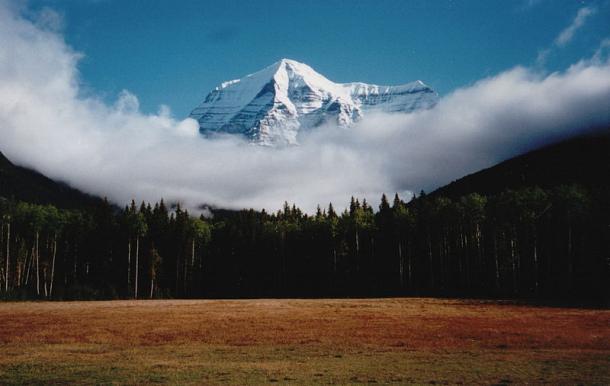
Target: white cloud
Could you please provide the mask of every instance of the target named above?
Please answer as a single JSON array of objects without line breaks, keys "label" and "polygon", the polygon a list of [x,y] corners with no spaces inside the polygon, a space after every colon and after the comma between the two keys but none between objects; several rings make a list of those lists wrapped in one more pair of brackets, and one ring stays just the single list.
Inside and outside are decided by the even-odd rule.
[{"label": "white cloud", "polygon": [[595,62],[600,63],[604,61],[604,58],[607,54],[610,47],[610,38],[605,38],[607,39],[602,40],[598,48],[595,52],[592,58],[592,61]]},{"label": "white cloud", "polygon": [[573,38],[575,32],[583,26],[588,17],[589,17],[595,13],[595,9],[591,7],[583,7],[578,10],[577,14],[571,24],[560,33],[557,37],[554,42],[558,46],[564,46],[570,42]]},{"label": "white cloud", "polygon": [[409,115],[381,115],[368,118],[349,131],[327,125],[304,135],[298,147],[271,149],[251,145],[241,139],[229,136],[211,140],[199,136],[195,120],[174,120],[167,107],[161,107],[158,114],[145,115],[139,111],[137,97],[126,91],[122,92],[114,104],[108,105],[93,97],[83,97],[79,91],[77,63],[80,55],[67,46],[60,34],[26,20],[0,2],[0,98],[0,150],[16,163],[32,167],[53,178],[64,180],[81,189],[108,197],[122,204],[132,199],[154,201],[162,198],[181,201],[191,208],[203,203],[232,208],[248,207],[274,209],[287,200],[309,210],[332,201],[338,208],[347,203],[351,195],[364,196],[375,202],[382,193],[428,190],[546,142],[610,124],[610,64],[599,57],[577,63],[565,71],[545,76],[527,68],[517,67],[445,96],[436,108]]},{"label": "white cloud", "polygon": [[542,3],[543,0],[524,0],[520,8],[518,9],[523,10],[528,10],[537,6],[541,3]]},{"label": "white cloud", "polygon": [[546,63],[548,57],[553,51],[553,50],[567,45],[573,38],[578,29],[580,29],[584,24],[587,18],[596,13],[596,9],[592,7],[584,7],[579,9],[574,19],[568,27],[561,31],[559,35],[555,38],[551,47],[543,49],[539,51],[536,60],[536,64],[541,67]]},{"label": "white cloud", "polygon": [[64,17],[56,11],[48,7],[44,7],[33,16],[36,24],[39,28],[48,30],[53,31],[61,31],[64,26]]}]

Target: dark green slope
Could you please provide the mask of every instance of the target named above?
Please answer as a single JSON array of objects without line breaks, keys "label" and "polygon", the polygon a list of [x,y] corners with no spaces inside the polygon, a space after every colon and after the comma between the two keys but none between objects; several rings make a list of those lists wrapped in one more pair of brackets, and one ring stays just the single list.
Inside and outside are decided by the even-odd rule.
[{"label": "dark green slope", "polygon": [[33,203],[42,204],[52,204],[61,208],[71,209],[91,207],[100,203],[101,199],[84,193],[72,188],[65,184],[54,181],[35,171],[12,164],[1,152],[0,155],[0,197]]},{"label": "dark green slope", "polygon": [[559,185],[574,184],[579,184],[596,193],[610,192],[610,135],[597,135],[599,136],[582,137],[568,140],[536,150],[513,158],[491,167],[461,178],[432,192],[431,195],[436,195],[456,198],[474,192],[484,195],[491,195],[499,193],[507,189],[517,189],[525,187],[536,186],[544,188],[551,188]]}]

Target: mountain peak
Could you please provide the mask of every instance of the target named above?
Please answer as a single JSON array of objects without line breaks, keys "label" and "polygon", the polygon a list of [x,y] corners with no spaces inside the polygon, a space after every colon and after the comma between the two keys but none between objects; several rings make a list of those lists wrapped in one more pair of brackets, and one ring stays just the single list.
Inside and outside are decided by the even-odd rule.
[{"label": "mountain peak", "polygon": [[368,111],[380,111],[394,113],[406,113],[435,105],[438,97],[432,89],[419,80],[399,86],[378,86],[359,82],[342,84],[331,81],[306,64],[290,59],[284,58],[267,67],[240,79],[224,82],[209,93],[202,103],[192,111],[190,116],[199,122],[201,132],[207,135],[219,133],[241,134],[258,143],[267,145],[286,144],[296,144],[299,132],[330,122],[346,127],[361,119]]},{"label": "mountain peak", "polygon": [[281,68],[290,67],[296,69],[303,69],[311,71],[314,71],[311,67],[306,64],[292,59],[287,58],[283,58],[271,65],[271,67],[275,66],[279,69]]},{"label": "mountain peak", "polygon": [[310,67],[305,64],[292,59],[286,58],[282,58],[277,62],[275,63],[281,66],[282,65],[303,66]]}]

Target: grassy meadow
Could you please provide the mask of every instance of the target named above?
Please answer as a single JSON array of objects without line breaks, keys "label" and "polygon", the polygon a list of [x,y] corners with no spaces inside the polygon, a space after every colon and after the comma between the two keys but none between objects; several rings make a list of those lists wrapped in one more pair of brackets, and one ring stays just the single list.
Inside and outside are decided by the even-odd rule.
[{"label": "grassy meadow", "polygon": [[540,307],[493,301],[406,298],[401,299],[305,300],[174,300],[83,302],[28,302],[0,303],[0,384],[155,384],[250,384],[273,383],[310,384],[414,383],[423,384],[509,384],[513,383],[556,384],[610,384],[610,310]]}]

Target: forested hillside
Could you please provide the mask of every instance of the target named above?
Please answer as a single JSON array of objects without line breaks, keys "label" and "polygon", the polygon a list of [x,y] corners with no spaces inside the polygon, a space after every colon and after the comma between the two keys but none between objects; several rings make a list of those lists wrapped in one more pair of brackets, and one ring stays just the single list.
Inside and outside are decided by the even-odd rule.
[{"label": "forested hillside", "polygon": [[101,199],[91,196],[72,188],[65,184],[56,182],[33,170],[26,168],[14,165],[0,152],[0,197],[9,198],[16,201],[21,201],[40,204],[51,204],[61,208],[83,208],[93,206],[100,203]]},{"label": "forested hillside", "polygon": [[431,193],[433,195],[439,195],[455,198],[474,192],[485,195],[497,194],[507,189],[517,189],[529,186],[539,186],[545,188],[553,187],[562,184],[577,184],[604,194],[610,194],[610,137],[610,128],[605,133],[592,136],[580,137],[556,143],[508,160],[487,169],[482,170],[459,179]]},{"label": "forested hillside", "polygon": [[[100,199],[94,206],[80,209],[59,209],[55,206],[26,203],[22,200],[0,199],[0,293],[9,298],[51,298],[55,299],[185,297],[283,297],[423,295],[574,299],[607,302],[610,291],[610,218],[607,195],[601,194],[608,185],[608,175],[600,175],[588,181],[560,177],[549,178],[560,159],[546,160],[543,151],[535,163],[550,168],[540,188],[530,176],[519,183],[480,194],[470,191],[458,183],[429,195],[423,193],[407,203],[396,195],[393,200],[383,197],[375,211],[366,201],[353,198],[346,212],[337,213],[331,203],[310,216],[288,202],[277,214],[249,210],[220,212],[213,218],[194,217],[181,208],[168,208],[163,201],[155,204],[133,204],[121,210]],[[518,158],[476,175],[503,182],[501,171],[509,171],[505,165],[522,165]],[[607,161],[607,153],[597,153],[595,160],[602,164]],[[601,142],[593,141],[591,145],[596,148]]]}]

